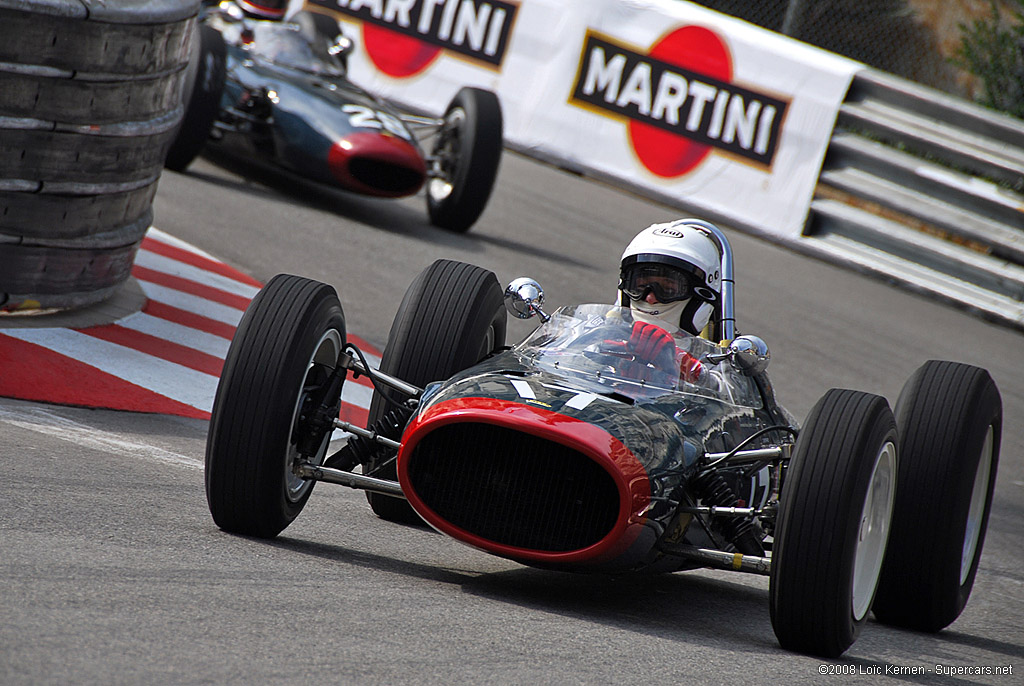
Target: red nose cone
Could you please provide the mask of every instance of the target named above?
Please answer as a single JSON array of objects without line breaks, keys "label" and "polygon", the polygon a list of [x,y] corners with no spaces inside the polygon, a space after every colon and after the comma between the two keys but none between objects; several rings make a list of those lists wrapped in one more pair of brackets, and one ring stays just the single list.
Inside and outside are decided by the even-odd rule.
[{"label": "red nose cone", "polygon": [[[464,397],[439,401],[417,417],[406,427],[397,459],[398,478],[409,503],[432,527],[474,547],[514,560],[548,565],[609,564],[624,557],[642,534],[651,497],[650,479],[634,452],[599,426],[538,407],[497,399]],[[471,460],[449,447],[466,440]],[[571,480],[553,474],[575,474]]]},{"label": "red nose cone", "polygon": [[422,186],[426,172],[426,166],[418,149],[411,143],[399,137],[367,132],[352,134],[332,145],[328,155],[328,164],[335,178],[343,188],[370,195],[386,197],[399,197],[414,194]]}]

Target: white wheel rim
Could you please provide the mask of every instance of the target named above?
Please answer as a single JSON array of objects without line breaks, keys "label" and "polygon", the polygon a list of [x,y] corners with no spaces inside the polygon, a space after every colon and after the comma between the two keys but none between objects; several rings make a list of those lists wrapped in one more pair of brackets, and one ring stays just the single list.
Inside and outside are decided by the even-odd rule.
[{"label": "white wheel rim", "polygon": [[[443,139],[433,153],[435,159],[431,173],[431,177],[427,184],[427,192],[431,199],[437,202],[442,202],[449,198],[454,191],[454,177],[459,161],[454,159],[455,153],[451,139]],[[466,112],[461,108],[455,108],[446,115],[443,127],[456,131],[462,128],[466,119]]]},{"label": "white wheel rim", "polygon": [[[326,365],[333,368],[336,364],[342,350],[343,345],[340,333],[334,329],[330,329],[321,336],[307,365],[298,394],[290,426],[294,428],[298,421],[305,389],[309,373],[314,363]],[[291,502],[297,502],[311,486],[313,482],[298,476],[294,473],[294,466],[301,456],[296,446],[290,439],[284,467],[285,471],[286,495]],[[325,449],[330,437],[329,431],[314,460],[317,464],[321,463],[325,456]]]},{"label": "white wheel rim", "polygon": [[994,430],[990,424],[987,431],[973,485],[971,501],[969,506],[962,552],[960,575],[960,585],[964,584],[972,568],[982,530],[985,507],[987,502],[989,481],[992,467]]},{"label": "white wheel rim", "polygon": [[896,450],[893,442],[886,442],[877,455],[860,517],[854,561],[852,595],[852,610],[854,621],[860,621],[867,614],[876,590],[890,529],[895,498]]},{"label": "white wheel rim", "polygon": [[454,190],[454,186],[450,182],[445,179],[439,178],[431,178],[428,184],[428,193],[432,199],[439,202],[448,198]]}]

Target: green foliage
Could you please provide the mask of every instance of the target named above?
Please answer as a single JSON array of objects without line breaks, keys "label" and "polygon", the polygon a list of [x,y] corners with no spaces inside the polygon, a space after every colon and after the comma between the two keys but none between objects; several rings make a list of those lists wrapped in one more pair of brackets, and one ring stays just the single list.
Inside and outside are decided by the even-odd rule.
[{"label": "green foliage", "polygon": [[962,38],[954,62],[981,79],[983,90],[979,103],[1024,119],[1024,0],[1015,0],[1021,8],[1013,12],[1015,21],[1008,21],[1003,19],[995,0],[990,0],[992,12],[989,18],[976,20],[969,26],[961,24]]}]

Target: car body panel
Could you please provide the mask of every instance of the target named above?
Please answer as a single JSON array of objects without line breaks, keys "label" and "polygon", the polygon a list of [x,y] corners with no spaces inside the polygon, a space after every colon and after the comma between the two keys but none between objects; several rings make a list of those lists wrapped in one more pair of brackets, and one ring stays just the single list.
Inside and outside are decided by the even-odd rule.
[{"label": "car body panel", "polygon": [[308,179],[359,193],[383,197],[401,197],[415,194],[422,186],[428,172],[422,148],[402,119],[401,113],[385,101],[370,94],[347,79],[341,67],[320,61],[295,25],[272,22],[250,22],[251,36],[243,34],[242,26],[219,22],[227,47],[227,77],[221,100],[221,121],[213,145],[235,155],[285,169]]},{"label": "car body panel", "polygon": [[[721,363],[714,389],[680,381],[679,371],[659,377],[652,368],[597,350],[629,340],[630,310],[602,305],[585,305],[560,310],[524,342],[426,390],[418,410],[406,428],[398,456],[399,481],[411,505],[431,526],[465,543],[527,564],[568,569],[621,570],[686,566],[679,558],[667,559],[654,547],[671,529],[680,502],[690,497],[688,487],[704,454],[729,448],[771,423],[750,380]],[[695,526],[692,532],[670,534],[693,545],[708,543],[708,533]],[[678,345],[692,349],[717,350],[714,346],[675,331]]]}]

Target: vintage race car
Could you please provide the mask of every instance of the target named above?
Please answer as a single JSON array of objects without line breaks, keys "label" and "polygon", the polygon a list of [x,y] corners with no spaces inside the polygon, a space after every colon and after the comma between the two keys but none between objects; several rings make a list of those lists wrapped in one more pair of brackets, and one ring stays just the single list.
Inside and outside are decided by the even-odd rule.
[{"label": "vintage race car", "polygon": [[[288,274],[275,276],[251,303],[232,342],[214,403],[205,462],[206,493],[215,524],[228,532],[273,538],[299,514],[318,480],[366,490],[372,510],[387,520],[424,522],[458,541],[526,565],[584,573],[669,572],[705,567],[769,575],[771,621],[782,647],[832,658],[849,648],[870,613],[889,624],[937,632],[959,617],[973,586],[986,529],[1001,443],[1001,395],[985,369],[947,361],[928,361],[908,380],[893,412],[885,398],[861,391],[834,389],[823,395],[801,426],[778,403],[767,374],[769,352],[761,338],[734,334],[731,252],[726,236],[711,224],[692,219],[714,235],[722,253],[723,292],[711,323],[711,341],[671,330],[678,348],[703,361],[705,374],[693,383],[677,367],[644,363],[628,349],[632,320],[630,309],[590,303],[543,313],[543,293],[534,280],[518,279],[503,290],[492,272],[463,263],[440,259],[411,284],[396,316],[378,369],[347,338],[342,306],[332,286]],[[369,426],[360,428],[339,420],[340,391],[349,374],[369,376],[375,387]],[[519,317],[540,316],[542,324],[516,346],[505,347],[506,309]],[[351,434],[346,446],[328,455],[331,433],[338,428]]]},{"label": "vintage race car", "polygon": [[206,146],[244,162],[360,194],[394,198],[414,195],[425,186],[429,218],[434,225],[458,232],[467,231],[483,212],[496,178],[503,146],[503,122],[499,100],[493,92],[466,86],[455,95],[442,117],[428,117],[405,111],[355,85],[347,76],[346,56],[352,45],[332,18],[304,11],[286,22],[251,19],[240,14],[231,2],[204,10],[192,66],[190,94],[181,126],[167,153],[166,167],[182,172]]}]

